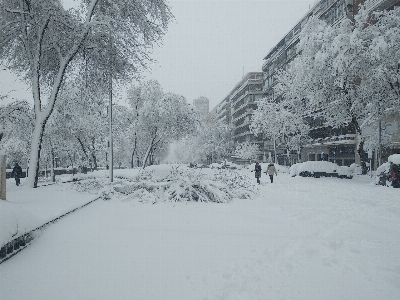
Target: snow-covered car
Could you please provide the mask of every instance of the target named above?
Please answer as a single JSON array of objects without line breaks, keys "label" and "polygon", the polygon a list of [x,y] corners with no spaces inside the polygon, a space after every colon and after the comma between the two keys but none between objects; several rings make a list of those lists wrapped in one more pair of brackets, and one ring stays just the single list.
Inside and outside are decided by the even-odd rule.
[{"label": "snow-covered car", "polygon": [[388,162],[383,163],[382,165],[377,168],[376,173],[375,184],[379,185],[388,186],[392,186],[395,188],[400,188],[400,154],[393,154],[388,157]]},{"label": "snow-covered car", "polygon": [[353,168],[338,165],[334,163],[325,161],[309,161],[305,162],[292,165],[290,169],[290,175],[293,177],[297,176],[308,177],[313,177],[317,178],[324,177],[336,177],[350,179],[353,177]]},{"label": "snow-covered car", "polygon": [[385,163],[378,167],[376,171],[375,184],[378,185],[386,186],[390,186],[390,175],[389,177],[390,164],[389,162],[385,162]]}]

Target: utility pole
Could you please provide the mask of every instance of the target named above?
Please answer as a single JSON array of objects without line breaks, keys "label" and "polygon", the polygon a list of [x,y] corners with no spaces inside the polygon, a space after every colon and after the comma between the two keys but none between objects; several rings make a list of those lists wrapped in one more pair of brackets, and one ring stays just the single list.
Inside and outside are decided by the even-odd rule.
[{"label": "utility pole", "polygon": [[109,176],[110,182],[113,182],[113,145],[112,126],[112,92],[113,88],[112,83],[112,42],[111,27],[109,27],[109,113],[109,158]]},{"label": "utility pole", "polygon": [[381,159],[382,155],[381,150],[382,152],[381,139],[382,141],[381,132],[381,120],[379,120],[378,127],[378,144],[379,142],[378,147],[378,166],[382,165],[381,164]]}]

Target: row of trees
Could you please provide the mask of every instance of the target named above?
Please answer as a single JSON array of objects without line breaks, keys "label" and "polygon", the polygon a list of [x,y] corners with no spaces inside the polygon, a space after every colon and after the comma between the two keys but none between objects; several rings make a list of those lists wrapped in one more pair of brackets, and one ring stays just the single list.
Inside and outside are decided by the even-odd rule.
[{"label": "row of trees", "polygon": [[[166,156],[170,144],[187,136],[196,136],[195,132],[200,128],[199,114],[195,107],[189,104],[182,96],[164,92],[157,81],[148,81],[131,87],[128,91],[129,106],[113,104],[113,112],[114,160],[119,165],[134,167],[150,165]],[[97,98],[93,96],[82,96],[82,92],[72,84],[63,88],[44,132],[42,142],[42,152],[40,164],[43,168],[47,166],[54,167],[56,158],[61,159],[63,166],[72,166],[85,165],[97,169],[99,164],[106,167],[108,151],[108,101],[104,98]],[[34,129],[34,116],[33,109],[25,102],[15,102],[0,108],[1,119],[4,124],[2,146],[9,155],[9,160],[26,163],[32,139],[32,133]]]},{"label": "row of trees", "polygon": [[187,136],[178,141],[175,148],[176,154],[182,162],[200,162],[209,163],[225,159],[233,154],[234,147],[233,138],[234,132],[234,128],[230,125],[222,123],[204,120],[202,120],[197,128],[196,134],[194,135]]},{"label": "row of trees", "polygon": [[84,70],[88,85],[96,85],[99,92],[104,91],[111,76],[121,82],[129,82],[134,74],[138,75],[141,68],[145,67],[149,60],[149,48],[163,37],[172,16],[165,0],[95,0],[79,1],[77,8],[64,9],[62,1],[22,0],[2,0],[0,4],[0,60],[2,65],[24,79],[31,86],[34,105],[33,130],[31,134],[32,142],[30,146],[30,171],[28,181],[31,187],[37,186],[41,148],[44,133],[62,90],[80,78]]},{"label": "row of trees", "polygon": [[[275,98],[263,98],[253,116],[251,127],[254,133],[273,139],[278,138],[285,143],[288,149],[295,150],[304,143],[310,130],[307,120],[314,119],[323,120],[325,126],[336,128],[350,124],[361,137],[361,130],[366,126],[377,123],[384,118],[399,112],[400,106],[400,10],[376,12],[371,15],[362,6],[354,21],[346,19],[333,27],[316,18],[311,18],[300,34],[300,40],[297,46],[298,54],[285,70],[276,71],[277,84],[275,88]],[[366,158],[364,142],[361,138],[358,149],[362,160]],[[370,138],[368,148],[377,148],[377,139]]]}]

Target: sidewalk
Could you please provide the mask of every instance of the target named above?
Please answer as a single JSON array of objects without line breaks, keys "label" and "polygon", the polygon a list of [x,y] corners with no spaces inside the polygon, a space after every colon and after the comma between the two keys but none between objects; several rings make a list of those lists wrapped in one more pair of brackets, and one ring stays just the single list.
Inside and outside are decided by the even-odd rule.
[{"label": "sidewalk", "polygon": [[7,201],[0,200],[0,262],[15,254],[15,250],[18,250],[33,238],[32,231],[39,229],[50,222],[99,198],[98,194],[95,195],[78,191],[72,188],[73,182],[68,182],[74,178],[70,175],[57,176],[56,183],[48,185],[50,183],[41,183],[38,188],[33,189],[26,186],[26,179],[21,179],[21,185],[16,187],[14,178],[7,179]]}]

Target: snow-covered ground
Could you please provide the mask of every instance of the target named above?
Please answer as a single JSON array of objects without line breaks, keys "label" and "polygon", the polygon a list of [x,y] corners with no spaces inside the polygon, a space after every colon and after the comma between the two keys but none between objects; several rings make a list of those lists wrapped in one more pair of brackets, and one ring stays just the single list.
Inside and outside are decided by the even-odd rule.
[{"label": "snow-covered ground", "polygon": [[[50,225],[25,249],[0,265],[0,299],[228,299],[374,299],[398,300],[400,293],[400,221],[400,189],[373,185],[374,180],[367,176],[356,176],[352,179],[290,177],[289,173],[278,173],[273,184],[267,183],[267,176],[261,177],[262,185],[252,187],[255,196],[251,199],[236,199],[226,203],[168,202],[140,201],[127,197],[113,197],[108,201],[99,200]],[[95,195],[77,191],[71,187],[72,183],[43,187],[32,191],[23,186],[15,187],[8,181],[8,205],[18,205],[42,221],[67,209],[92,199]],[[133,177],[137,175],[137,170],[115,170],[115,176]],[[254,174],[245,169],[240,171],[255,183]],[[203,172],[213,172],[210,168]]]}]

